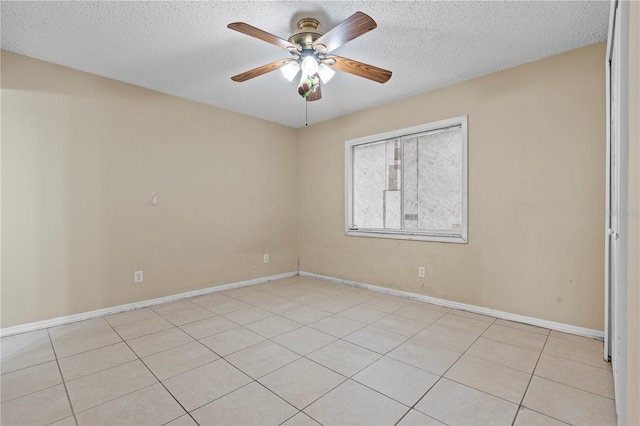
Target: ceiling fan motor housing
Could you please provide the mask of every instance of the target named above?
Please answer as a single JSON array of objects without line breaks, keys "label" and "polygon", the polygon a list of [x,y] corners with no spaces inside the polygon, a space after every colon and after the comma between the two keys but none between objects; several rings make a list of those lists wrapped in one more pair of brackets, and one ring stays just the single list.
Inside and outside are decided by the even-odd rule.
[{"label": "ceiling fan motor housing", "polygon": [[290,43],[298,45],[302,51],[308,50],[313,51],[313,42],[321,37],[323,34],[318,31],[319,25],[319,21],[312,18],[303,18],[298,23],[298,29],[288,40]]}]

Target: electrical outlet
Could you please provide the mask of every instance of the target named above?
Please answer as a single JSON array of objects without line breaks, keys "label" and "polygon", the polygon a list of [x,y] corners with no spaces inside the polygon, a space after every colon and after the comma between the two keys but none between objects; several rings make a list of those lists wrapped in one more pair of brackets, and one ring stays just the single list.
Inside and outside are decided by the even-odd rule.
[{"label": "electrical outlet", "polygon": [[269,263],[269,254],[264,254],[264,260],[263,260],[265,264]]},{"label": "electrical outlet", "polygon": [[134,283],[142,283],[143,281],[143,271],[141,270],[137,270],[139,271],[134,271]]},{"label": "electrical outlet", "polygon": [[419,267],[418,270],[418,275],[420,278],[424,278],[425,276],[425,267]]}]

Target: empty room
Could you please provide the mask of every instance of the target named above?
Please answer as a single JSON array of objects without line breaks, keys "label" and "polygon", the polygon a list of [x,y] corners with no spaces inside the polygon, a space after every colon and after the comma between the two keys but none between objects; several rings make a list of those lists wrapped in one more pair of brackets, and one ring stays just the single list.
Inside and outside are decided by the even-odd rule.
[{"label": "empty room", "polygon": [[364,1],[352,2],[182,1],[1,1],[0,424],[13,425],[640,425],[640,1]]}]

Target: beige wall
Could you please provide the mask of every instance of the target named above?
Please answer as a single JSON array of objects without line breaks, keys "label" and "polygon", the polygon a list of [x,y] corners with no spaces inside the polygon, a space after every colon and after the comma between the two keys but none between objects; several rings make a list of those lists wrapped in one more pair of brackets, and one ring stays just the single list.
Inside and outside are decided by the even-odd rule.
[{"label": "beige wall", "polygon": [[[2,327],[71,314],[233,282],[297,270],[296,131],[290,128],[2,51]],[[144,269],[144,283],[133,285],[133,270]],[[152,191],[156,191],[160,201],[154,208],[150,203]],[[270,253],[270,264],[263,264],[263,253]]]},{"label": "beige wall", "polygon": [[640,218],[638,214],[640,210],[640,82],[638,78],[640,74],[640,2],[634,1],[630,3],[630,12],[629,33],[630,37],[629,50],[630,67],[629,72],[629,185],[628,203],[630,212],[636,213],[629,215],[629,229],[628,312],[627,369],[628,379],[627,388],[627,419],[629,425],[640,425],[640,276]]},{"label": "beige wall", "polygon": [[[305,128],[299,131],[300,270],[367,283],[599,330],[603,330],[603,258],[605,105],[604,66],[605,43],[590,46]],[[344,140],[458,116],[465,114],[469,120],[469,244],[460,244],[405,241],[344,236]],[[426,266],[427,279],[417,278],[418,266]]]},{"label": "beige wall", "polygon": [[[298,254],[304,270],[601,330],[603,313],[602,285],[603,267],[602,229],[604,205],[604,42],[296,131],[289,128],[5,52],[2,57],[2,327],[96,309],[231,282],[296,270]],[[469,117],[469,245],[344,237],[344,140],[437,120],[465,114]],[[136,268],[145,270],[145,284],[133,285],[131,275]],[[426,266],[427,279],[417,278],[417,266]],[[154,189],[160,199],[157,207],[149,204]],[[262,253],[271,254],[271,264],[262,264]]]}]

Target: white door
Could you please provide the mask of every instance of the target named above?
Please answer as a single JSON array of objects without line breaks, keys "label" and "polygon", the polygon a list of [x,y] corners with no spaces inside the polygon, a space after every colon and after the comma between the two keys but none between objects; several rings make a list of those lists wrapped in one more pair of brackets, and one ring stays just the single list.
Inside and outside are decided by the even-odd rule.
[{"label": "white door", "polygon": [[628,5],[623,2],[613,1],[612,5],[607,53],[607,176],[606,188],[607,192],[606,206],[605,281],[605,338],[604,357],[612,362],[617,411],[619,424],[626,424],[626,329],[627,307],[626,301],[627,289],[627,219],[625,214],[627,205],[627,163],[628,125],[627,104],[628,82],[627,78],[628,62],[627,54],[628,48],[627,33]]}]

